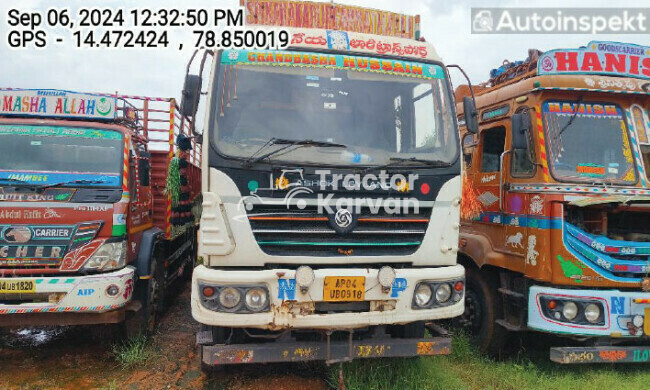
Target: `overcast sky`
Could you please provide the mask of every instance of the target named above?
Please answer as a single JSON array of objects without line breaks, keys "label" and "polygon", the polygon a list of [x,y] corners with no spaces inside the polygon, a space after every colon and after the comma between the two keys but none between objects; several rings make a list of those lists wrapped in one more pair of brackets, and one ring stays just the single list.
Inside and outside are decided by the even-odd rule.
[{"label": "overcast sky", "polygon": [[[23,0],[19,2],[2,0],[0,4],[0,31],[3,41],[0,52],[0,87],[51,88],[97,92],[118,92],[126,94],[172,97],[180,95],[186,63],[191,54],[191,49],[127,50],[77,50],[72,48],[72,41],[66,46],[50,44],[45,50],[10,50],[6,44],[7,30],[6,17],[9,7],[44,10],[51,6],[70,6],[75,15],[79,6],[170,7],[181,5],[185,7],[233,7],[239,5],[239,0],[149,0],[139,1],[117,0]],[[413,15],[420,14],[422,35],[434,45],[446,64],[462,64],[474,83],[487,81],[490,69],[497,67],[505,60],[525,60],[529,47],[545,51],[550,49],[582,46],[594,39],[636,43],[650,46],[650,35],[477,35],[470,32],[470,7],[611,7],[619,4],[628,7],[648,7],[649,0],[626,0],[622,2],[603,1],[555,0],[498,1],[448,0],[337,0],[336,3],[351,4]],[[68,35],[51,29],[51,35]],[[455,74],[454,82],[461,81]]]}]

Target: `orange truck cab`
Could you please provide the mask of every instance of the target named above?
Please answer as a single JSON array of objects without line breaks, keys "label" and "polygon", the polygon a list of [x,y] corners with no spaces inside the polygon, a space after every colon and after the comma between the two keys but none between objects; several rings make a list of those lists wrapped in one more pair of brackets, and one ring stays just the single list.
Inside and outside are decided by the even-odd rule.
[{"label": "orange truck cab", "polygon": [[[195,258],[196,242],[196,224],[191,212],[192,201],[200,191],[200,151],[196,149],[173,99],[79,93],[55,90],[0,89],[0,327],[113,323],[127,323],[127,330],[151,330],[155,322],[155,314],[164,308],[165,287],[190,267]],[[172,160],[183,167],[178,175],[181,186],[175,186],[184,201],[172,204],[173,189],[166,189]],[[180,133],[184,151],[174,144]]]},{"label": "orange truck cab", "polygon": [[456,101],[465,100],[459,107],[464,158],[466,163],[460,240],[459,261],[467,267],[466,311],[459,321],[473,332],[482,350],[496,353],[502,350],[508,333],[529,330],[563,335],[580,340],[587,339],[600,346],[551,347],[551,359],[559,363],[648,362],[650,353],[650,277],[650,228],[648,224],[650,209],[649,169],[650,47],[610,42],[591,42],[583,48],[553,50],[545,53],[530,51],[527,61],[505,65],[493,71],[489,83],[476,87],[461,86],[456,91]]}]

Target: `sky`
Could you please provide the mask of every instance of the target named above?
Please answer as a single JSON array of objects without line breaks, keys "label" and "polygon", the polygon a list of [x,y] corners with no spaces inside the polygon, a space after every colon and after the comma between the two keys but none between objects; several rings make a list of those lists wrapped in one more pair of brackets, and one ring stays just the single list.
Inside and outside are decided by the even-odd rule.
[{"label": "sky", "polygon": [[[63,46],[50,43],[46,49],[11,50],[6,43],[7,31],[6,15],[10,7],[43,11],[52,6],[60,7],[68,6],[75,15],[79,6],[152,7],[172,7],[180,5],[184,7],[237,7],[239,0],[144,0],[138,1],[118,0],[25,0],[14,2],[3,0],[0,4],[0,34],[3,40],[0,53],[0,87],[31,88],[45,88],[167,97],[180,97],[187,62],[192,54],[191,49],[117,50],[81,50],[73,48],[71,44]],[[586,45],[591,40],[604,40],[635,43],[650,46],[650,35],[588,35],[583,34],[567,35],[494,35],[470,34],[470,8],[475,7],[612,7],[612,0],[507,0],[503,1],[489,0],[482,1],[474,0],[336,0],[337,3],[357,5],[412,15],[421,14],[421,31],[426,40],[432,43],[446,64],[460,64],[474,83],[487,81],[490,69],[498,67],[505,59],[512,61],[526,59],[529,47],[544,51],[556,48],[572,48]],[[625,7],[648,7],[648,0],[625,0]],[[452,79],[456,85],[462,81],[457,71],[452,70]],[[47,30],[54,35],[65,35],[53,30]]]}]

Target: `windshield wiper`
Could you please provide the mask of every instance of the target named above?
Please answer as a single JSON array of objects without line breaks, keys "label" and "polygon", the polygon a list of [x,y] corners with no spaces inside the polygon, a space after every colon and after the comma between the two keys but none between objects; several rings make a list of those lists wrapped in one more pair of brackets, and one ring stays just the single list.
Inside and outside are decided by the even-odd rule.
[{"label": "windshield wiper", "polygon": [[40,190],[43,190],[48,188],[57,187],[69,184],[97,184],[106,183],[106,181],[104,180],[94,180],[81,179],[77,180],[74,180],[55,183],[42,185],[43,186],[36,187]]},{"label": "windshield wiper", "polygon": [[582,101],[582,96],[581,94],[576,101],[575,109],[574,112],[569,120],[562,128],[554,138],[554,140],[557,140],[568,127],[571,126],[578,114],[579,106]]},{"label": "windshield wiper", "polygon": [[11,178],[0,178],[0,181],[4,181],[15,182],[29,184],[27,181],[19,179]]},{"label": "windshield wiper", "polygon": [[408,162],[424,164],[433,167],[448,167],[451,165],[449,163],[439,160],[434,160],[422,159],[414,157],[407,158],[397,157],[390,157],[390,162],[382,165],[368,167],[361,172],[361,175],[374,170],[380,170],[386,168],[400,165],[402,163],[408,163]]},{"label": "windshield wiper", "polygon": [[15,183],[19,183],[27,185],[25,187],[25,188],[29,188],[33,190],[34,190],[39,187],[38,186],[34,184],[24,180],[13,178],[0,178],[0,181],[5,181]]},{"label": "windshield wiper", "polygon": [[[272,138],[247,159],[245,161],[245,166],[250,166],[260,161],[270,157],[294,146],[298,147],[307,146],[330,147],[347,148],[347,145],[324,141],[316,141],[308,139],[306,140],[294,140],[278,138]],[[262,155],[255,157],[257,154],[271,146],[272,145],[284,145],[284,146]]]}]

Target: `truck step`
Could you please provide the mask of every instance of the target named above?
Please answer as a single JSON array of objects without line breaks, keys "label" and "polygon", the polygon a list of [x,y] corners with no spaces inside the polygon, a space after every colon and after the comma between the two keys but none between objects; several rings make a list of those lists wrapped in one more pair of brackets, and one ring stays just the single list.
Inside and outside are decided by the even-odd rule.
[{"label": "truck step", "polygon": [[448,330],[437,324],[432,322],[429,322],[425,324],[426,329],[433,335],[446,336],[450,336],[451,334]]},{"label": "truck step", "polygon": [[498,290],[500,293],[514,298],[523,300],[525,298],[523,294],[517,292],[501,287],[502,288],[498,288]]},{"label": "truck step", "polygon": [[501,319],[494,321],[499,325],[505,328],[509,331],[514,332],[519,332],[527,330],[527,329],[528,328],[517,325],[512,324],[508,321]]}]

